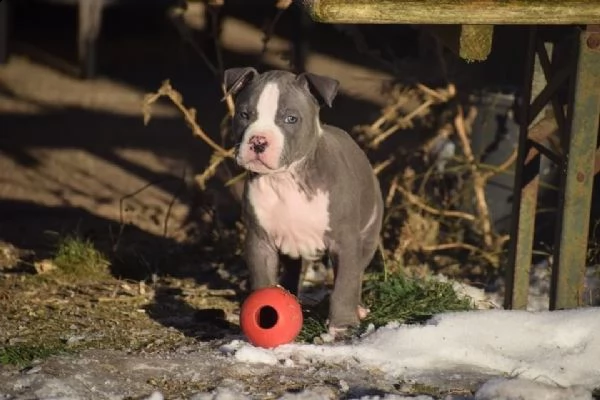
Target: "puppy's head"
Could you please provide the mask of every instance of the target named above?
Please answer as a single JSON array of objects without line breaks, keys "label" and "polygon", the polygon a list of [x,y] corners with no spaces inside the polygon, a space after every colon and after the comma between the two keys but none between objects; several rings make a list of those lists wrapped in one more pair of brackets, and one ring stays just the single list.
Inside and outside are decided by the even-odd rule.
[{"label": "puppy's head", "polygon": [[254,68],[233,68],[225,71],[224,79],[227,93],[233,95],[235,104],[235,114],[233,118],[232,133],[238,143],[236,157],[238,164],[249,171],[262,174],[284,171],[293,163],[301,159],[315,147],[321,132],[319,121],[319,109],[322,102],[330,107],[340,82],[330,78],[308,73],[296,75],[285,71],[272,71],[260,74]]}]

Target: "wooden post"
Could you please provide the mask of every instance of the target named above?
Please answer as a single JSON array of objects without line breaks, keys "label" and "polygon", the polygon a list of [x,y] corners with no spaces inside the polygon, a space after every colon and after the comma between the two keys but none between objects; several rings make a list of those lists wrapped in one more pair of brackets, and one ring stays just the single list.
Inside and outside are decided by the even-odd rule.
[{"label": "wooden post", "polygon": [[96,72],[96,67],[97,59],[96,52],[97,40],[100,32],[102,15],[102,11],[104,0],[79,0],[78,9],[78,49],[80,72],[82,78],[90,78],[94,76]]}]

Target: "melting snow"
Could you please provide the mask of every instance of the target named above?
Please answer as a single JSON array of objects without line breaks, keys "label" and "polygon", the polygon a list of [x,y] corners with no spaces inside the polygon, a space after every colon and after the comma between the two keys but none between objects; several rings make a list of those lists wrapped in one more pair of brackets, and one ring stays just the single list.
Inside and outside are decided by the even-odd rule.
[{"label": "melting snow", "polygon": [[[416,379],[436,373],[467,373],[477,371],[495,378],[489,381],[480,388],[475,398],[480,400],[495,399],[575,399],[592,399],[591,390],[600,386],[600,308],[584,308],[576,310],[531,312],[527,311],[486,310],[440,314],[422,325],[408,325],[390,324],[366,335],[352,344],[317,345],[303,344],[287,344],[271,350],[258,349],[243,341],[234,341],[223,347],[222,351],[231,355],[241,362],[258,363],[316,363],[340,363],[352,368],[376,369],[400,379]],[[391,399],[401,397],[385,397]]]}]

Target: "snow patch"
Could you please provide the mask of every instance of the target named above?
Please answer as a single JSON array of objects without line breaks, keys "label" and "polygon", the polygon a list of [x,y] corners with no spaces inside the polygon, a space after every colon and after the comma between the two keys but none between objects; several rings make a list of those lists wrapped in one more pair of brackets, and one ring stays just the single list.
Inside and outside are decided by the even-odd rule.
[{"label": "snow patch", "polygon": [[548,400],[592,400],[592,396],[591,392],[580,387],[564,388],[550,386],[543,383],[519,379],[513,379],[497,378],[487,382],[475,393],[475,400],[520,400],[525,399]]},{"label": "snow patch", "polygon": [[236,352],[234,356],[236,360],[243,362],[257,363],[261,363],[271,365],[276,365],[278,361],[277,357],[273,353],[266,349],[259,348],[252,346],[248,345],[243,347]]},{"label": "snow patch", "polygon": [[247,400],[251,399],[250,397],[236,391],[236,390],[224,387],[220,387],[209,393],[200,393],[196,394],[189,399],[191,400]]},{"label": "snow patch", "polygon": [[394,394],[387,394],[382,396],[374,395],[376,396],[364,396],[357,398],[351,400],[435,400],[433,397],[425,395],[409,396],[405,396]]},{"label": "snow patch", "polygon": [[154,391],[150,396],[145,399],[146,400],[164,400],[164,396],[160,392],[156,391]]},{"label": "snow patch", "polygon": [[405,325],[393,324],[380,328],[351,344],[314,345],[310,344],[290,344],[270,350],[259,350],[243,342],[233,356],[240,361],[277,363],[289,359],[306,362],[340,363],[350,368],[377,369],[392,376],[404,379],[417,379],[422,376],[443,371],[457,373],[464,371],[477,371],[490,376],[509,376],[534,381],[541,388],[552,387],[592,389],[600,386],[600,366],[597,362],[600,356],[600,308],[587,308],[575,310],[533,312],[523,311],[486,310],[440,314],[422,325]]}]

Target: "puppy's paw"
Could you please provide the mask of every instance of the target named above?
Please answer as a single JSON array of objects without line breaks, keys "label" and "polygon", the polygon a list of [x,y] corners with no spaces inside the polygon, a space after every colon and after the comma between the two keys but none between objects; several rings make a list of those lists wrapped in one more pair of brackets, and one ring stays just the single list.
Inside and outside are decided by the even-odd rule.
[{"label": "puppy's paw", "polygon": [[335,326],[329,326],[327,333],[321,335],[322,341],[326,343],[339,342],[343,342],[350,343],[354,341],[360,337],[361,329],[359,325],[352,326],[347,326],[343,327]]},{"label": "puppy's paw", "polygon": [[360,304],[357,308],[357,314],[359,319],[362,320],[366,318],[370,312],[370,309],[361,305]]}]

